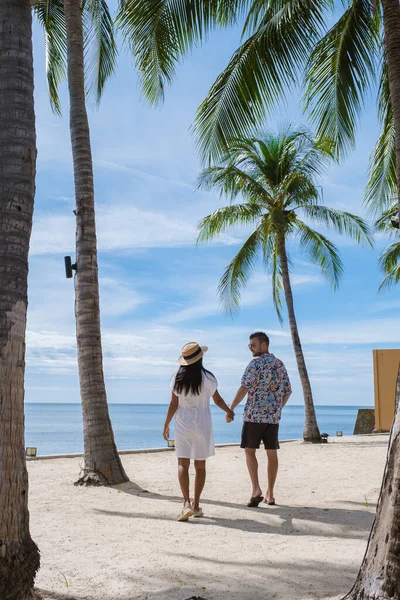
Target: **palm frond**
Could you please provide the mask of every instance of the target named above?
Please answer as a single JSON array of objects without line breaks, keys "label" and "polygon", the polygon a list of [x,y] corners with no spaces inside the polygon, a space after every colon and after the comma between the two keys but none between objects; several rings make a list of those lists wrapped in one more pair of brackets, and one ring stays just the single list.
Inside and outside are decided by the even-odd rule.
[{"label": "palm frond", "polygon": [[299,207],[307,217],[328,227],[335,229],[338,233],[346,235],[360,244],[367,244],[372,246],[372,236],[369,225],[360,217],[347,212],[319,205],[311,205],[307,206],[301,205]]},{"label": "palm frond", "polygon": [[254,268],[263,239],[262,225],[260,225],[248,238],[238,252],[226,269],[220,281],[218,289],[220,297],[221,303],[226,311],[231,314],[239,307],[241,294],[247,283],[250,273]]},{"label": "palm frond", "polygon": [[382,125],[382,129],[381,133],[370,158],[368,183],[366,187],[364,200],[369,210],[370,214],[375,215],[379,214],[388,207],[393,199],[398,196],[397,184],[396,161],[396,138],[393,113],[390,98],[389,81],[386,60],[383,60],[379,91],[379,114]]},{"label": "palm frond", "polygon": [[296,218],[295,225],[299,234],[300,248],[307,253],[311,261],[318,266],[325,277],[336,289],[339,284],[343,271],[343,265],[336,247],[333,243],[320,233],[310,228],[303,222]]},{"label": "palm frond", "polygon": [[380,257],[379,262],[381,267],[385,273],[385,276],[382,281],[379,288],[380,290],[384,288],[389,288],[396,284],[400,281],[400,242],[396,242],[389,247],[384,251]]},{"label": "palm frond", "polygon": [[[268,191],[261,181],[257,177],[253,169],[244,170],[238,167],[236,163],[237,159],[233,157],[230,163],[223,167],[211,167],[203,170],[198,179],[198,187],[209,190],[215,189],[219,190],[220,194],[228,196],[230,200],[234,200],[240,193],[247,201],[258,202],[265,201],[269,196]],[[240,157],[238,162],[240,163]]]},{"label": "palm frond", "polygon": [[165,84],[170,84],[176,73],[176,65],[191,47],[198,43],[202,43],[211,29],[217,25],[227,26],[233,23],[245,4],[244,0],[175,0],[121,0],[116,22],[118,27],[122,32],[125,41],[131,49],[140,75],[140,81],[144,95],[150,103],[155,105],[164,100]]},{"label": "palm frond", "polygon": [[277,244],[276,234],[272,233],[272,220],[270,215],[269,217],[263,219],[263,259],[265,270],[271,274],[272,296],[274,307],[280,323],[283,324],[282,305],[283,284],[282,273],[279,254]]},{"label": "palm frond", "polygon": [[267,112],[276,106],[276,102],[298,79],[299,69],[307,59],[324,26],[324,11],[327,1],[315,2],[292,0],[272,0],[265,4],[265,11],[262,19],[258,19],[259,25],[254,32],[233,55],[227,67],[218,77],[212,86],[208,95],[198,109],[194,125],[198,148],[203,161],[218,160],[226,150],[229,139],[241,137],[263,121]]},{"label": "palm frond", "polygon": [[51,108],[57,114],[61,115],[61,106],[59,96],[59,86],[62,80],[66,78],[67,70],[67,48],[66,33],[64,11],[64,5],[62,0],[37,0],[33,7],[34,12],[39,22],[43,27],[45,39],[46,72]]},{"label": "palm frond", "polygon": [[311,109],[310,116],[317,129],[317,135],[334,140],[337,157],[341,159],[354,144],[357,119],[362,108],[366,90],[374,79],[376,70],[376,57],[380,48],[380,31],[379,12],[373,8],[371,0],[352,0],[349,7],[331,29],[316,45],[312,53],[306,69],[306,84],[305,99],[306,111]]},{"label": "palm frond", "polygon": [[256,204],[248,203],[244,204],[235,204],[224,207],[217,210],[200,221],[198,227],[199,233],[197,242],[202,243],[213,239],[221,233],[234,226],[241,225],[247,225],[256,223],[262,213],[263,208]]},{"label": "palm frond", "polygon": [[88,82],[87,89],[87,93],[94,93],[97,105],[100,101],[101,97],[106,82],[115,71],[117,56],[117,48],[114,36],[114,24],[106,0],[86,0],[82,6],[83,16],[84,39],[85,55],[85,68]]}]

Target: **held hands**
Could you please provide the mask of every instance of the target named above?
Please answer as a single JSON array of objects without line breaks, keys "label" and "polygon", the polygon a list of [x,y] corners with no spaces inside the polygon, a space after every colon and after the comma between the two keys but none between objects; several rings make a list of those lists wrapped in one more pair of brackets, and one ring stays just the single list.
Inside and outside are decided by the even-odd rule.
[{"label": "held hands", "polygon": [[226,411],[226,422],[229,423],[233,421],[234,419],[234,413],[231,409],[228,409],[227,413]]},{"label": "held hands", "polygon": [[169,440],[170,434],[170,430],[169,426],[164,426],[163,435],[164,439],[167,441]]}]

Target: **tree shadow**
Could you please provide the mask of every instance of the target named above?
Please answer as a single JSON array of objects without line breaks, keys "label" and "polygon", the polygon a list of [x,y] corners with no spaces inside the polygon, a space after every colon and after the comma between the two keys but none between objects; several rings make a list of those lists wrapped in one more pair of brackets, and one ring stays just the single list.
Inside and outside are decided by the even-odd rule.
[{"label": "tree shadow", "polygon": [[[302,536],[337,537],[360,539],[364,537],[370,529],[374,516],[369,510],[349,510],[338,508],[325,509],[316,507],[301,508],[295,507],[273,507],[253,509],[238,505],[247,512],[239,517],[234,516],[224,517],[206,515],[198,519],[191,519],[184,524],[191,526],[205,525],[254,533]],[[111,511],[100,509],[93,509],[98,514],[136,519],[146,519],[175,522],[175,515],[167,516],[160,514],[141,512],[133,512]],[[211,502],[207,504],[220,504],[224,507],[224,503],[217,503]],[[272,517],[280,517],[280,521]]]},{"label": "tree shadow", "polygon": [[[354,564],[346,565],[321,560],[309,562],[299,559],[290,563],[283,561],[255,560],[250,562],[215,560],[210,559],[205,556],[187,556],[177,552],[172,554],[176,559],[176,581],[171,581],[173,575],[154,569],[151,590],[143,589],[140,573],[118,573],[118,578],[125,581],[127,585],[127,592],[119,592],[117,597],[105,592],[92,593],[89,589],[83,594],[61,594],[42,589],[38,590],[40,600],[85,600],[89,597],[93,600],[188,600],[194,596],[209,600],[324,600],[335,598],[342,598],[351,587],[356,577],[358,565]],[[216,562],[219,569],[213,568]]]}]

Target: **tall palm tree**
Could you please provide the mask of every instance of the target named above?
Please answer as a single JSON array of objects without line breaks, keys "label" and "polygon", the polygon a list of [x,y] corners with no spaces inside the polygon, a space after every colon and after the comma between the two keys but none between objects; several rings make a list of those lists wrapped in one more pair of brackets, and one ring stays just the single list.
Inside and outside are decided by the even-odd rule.
[{"label": "tall palm tree", "polygon": [[0,231],[0,486],[0,597],[4,600],[31,600],[35,576],[39,566],[39,550],[30,537],[28,503],[28,478],[25,460],[24,435],[24,401],[25,339],[27,304],[28,255],[32,223],[35,189],[36,161],[36,139],[33,91],[32,22],[30,5],[22,0],[0,0]]},{"label": "tall palm tree", "polygon": [[[89,0],[83,4],[78,0],[39,0],[35,6],[36,13],[45,30],[47,57],[47,74],[50,96],[53,108],[57,113],[61,111],[58,95],[58,87],[61,80],[67,73],[70,104],[70,128],[74,173],[76,208],[76,261],[75,302],[78,360],[84,431],[84,465],[82,477],[76,483],[110,485],[125,482],[128,478],[123,468],[116,446],[108,408],[104,376],[101,337],[94,193],[94,180],[89,128],[86,106],[86,90],[91,89],[99,100],[106,80],[114,71],[116,55],[112,21],[106,2],[102,0]],[[85,88],[85,70],[87,84]]]},{"label": "tall palm tree", "polygon": [[208,189],[216,189],[233,201],[240,195],[245,202],[231,204],[216,211],[202,220],[199,226],[199,241],[206,241],[214,238],[230,227],[240,225],[252,225],[252,232],[226,269],[221,279],[219,289],[221,300],[230,311],[239,305],[241,292],[247,281],[258,257],[262,258],[265,266],[271,273],[272,297],[278,317],[282,321],[282,291],[285,299],[294,351],[304,396],[305,414],[304,441],[315,442],[321,440],[315,414],[312,391],[297,325],[290,276],[290,263],[286,245],[292,240],[297,240],[301,248],[320,269],[334,287],[338,285],[342,271],[342,263],[335,245],[321,233],[313,230],[307,222],[314,221],[351,237],[359,243],[371,243],[368,226],[357,216],[321,205],[315,178],[321,175],[330,157],[330,144],[318,142],[304,131],[287,130],[280,134],[247,139],[243,138],[231,141],[221,165],[206,168],[200,176],[199,185]]}]

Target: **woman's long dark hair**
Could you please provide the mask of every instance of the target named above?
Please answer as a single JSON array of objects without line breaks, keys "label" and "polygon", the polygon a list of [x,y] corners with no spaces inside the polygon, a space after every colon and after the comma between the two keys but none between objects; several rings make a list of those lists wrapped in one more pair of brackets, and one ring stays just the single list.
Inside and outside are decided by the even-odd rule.
[{"label": "woman's long dark hair", "polygon": [[177,396],[183,392],[186,394],[191,393],[194,395],[199,395],[202,383],[203,374],[209,378],[215,378],[213,374],[203,367],[202,358],[191,365],[185,366],[180,366],[175,379],[174,392]]}]

